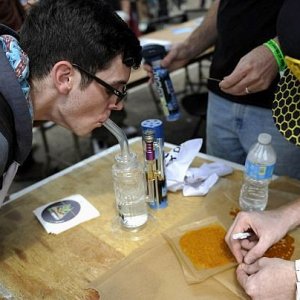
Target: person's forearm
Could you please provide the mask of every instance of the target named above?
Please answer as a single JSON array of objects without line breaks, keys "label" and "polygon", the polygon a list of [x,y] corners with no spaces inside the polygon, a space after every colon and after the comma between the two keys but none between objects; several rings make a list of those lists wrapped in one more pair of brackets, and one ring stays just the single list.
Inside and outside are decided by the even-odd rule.
[{"label": "person's forearm", "polygon": [[210,47],[214,45],[217,37],[217,16],[220,0],[215,0],[213,3],[201,25],[196,29],[194,31],[190,36],[184,43],[187,47],[189,53],[189,57],[196,57],[206,50]]}]

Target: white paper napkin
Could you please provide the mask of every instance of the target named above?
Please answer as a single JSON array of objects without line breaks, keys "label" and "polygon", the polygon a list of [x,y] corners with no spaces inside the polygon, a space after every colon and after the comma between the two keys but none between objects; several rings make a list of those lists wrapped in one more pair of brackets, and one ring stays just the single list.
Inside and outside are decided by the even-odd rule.
[{"label": "white paper napkin", "polygon": [[200,150],[202,145],[202,139],[193,139],[183,143],[177,147],[173,148],[170,152],[165,155],[166,171],[166,176],[167,180],[175,181],[180,182],[184,182],[186,172],[194,158]]},{"label": "white paper napkin", "polygon": [[219,162],[213,162],[211,163],[203,163],[200,167],[196,168],[189,168],[186,173],[185,178],[185,182],[189,184],[191,184],[202,181],[208,178],[210,175],[215,174],[219,176],[224,176],[232,173],[233,172],[233,168],[229,166]]},{"label": "white paper napkin", "polygon": [[179,190],[183,190],[183,196],[203,196],[207,194],[211,188],[218,180],[219,176],[224,176],[233,172],[233,168],[222,163],[218,162],[204,163],[198,168],[188,168],[201,148],[202,144],[202,139],[194,139],[186,142],[177,147],[173,148],[165,157],[167,185],[169,191],[174,192]]},{"label": "white paper napkin", "polygon": [[212,174],[205,180],[199,183],[189,184],[184,184],[183,191],[183,196],[202,196],[206,195],[214,184],[218,181],[219,177],[217,174]]}]

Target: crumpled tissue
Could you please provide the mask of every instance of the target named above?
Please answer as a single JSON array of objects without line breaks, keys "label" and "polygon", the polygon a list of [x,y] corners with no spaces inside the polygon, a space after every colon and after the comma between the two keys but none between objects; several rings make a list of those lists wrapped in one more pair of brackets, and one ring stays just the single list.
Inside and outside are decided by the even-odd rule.
[{"label": "crumpled tissue", "polygon": [[204,163],[199,168],[188,168],[201,148],[202,144],[202,139],[194,139],[183,143],[179,146],[174,148],[165,156],[167,185],[168,190],[174,192],[179,190],[183,190],[183,196],[203,196],[207,194],[212,186],[217,182],[220,176],[224,176],[233,173],[233,168],[220,162]]}]

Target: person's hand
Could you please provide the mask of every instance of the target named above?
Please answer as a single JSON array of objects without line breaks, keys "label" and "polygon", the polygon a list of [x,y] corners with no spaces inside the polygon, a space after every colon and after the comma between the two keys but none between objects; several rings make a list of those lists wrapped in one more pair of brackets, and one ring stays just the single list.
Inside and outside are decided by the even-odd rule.
[{"label": "person's hand", "polygon": [[295,299],[296,287],[296,275],[293,261],[288,261],[276,258],[268,258],[264,257],[249,265],[243,263],[239,265],[236,271],[238,281],[248,295],[254,300],[260,299],[283,300]]},{"label": "person's hand", "polygon": [[170,70],[171,71],[178,69],[186,65],[188,62],[192,57],[189,57],[189,49],[186,43],[179,43],[172,45],[172,46],[170,50],[161,62],[161,66],[166,68]]},{"label": "person's hand", "polygon": [[232,73],[224,78],[219,85],[222,91],[229,94],[236,95],[245,95],[250,93],[254,93],[262,91],[268,88],[273,80],[274,80],[278,72],[278,67],[275,59],[273,55],[269,49],[263,45],[261,45],[242,57]]},{"label": "person's hand", "polygon": [[[168,69],[170,71],[172,71],[180,68],[187,64],[189,60],[187,57],[188,57],[188,51],[187,46],[183,43],[173,44],[170,50],[161,62],[161,66]],[[152,67],[148,64],[144,64],[143,67],[151,81],[153,81],[153,72]]]},{"label": "person's hand", "polygon": [[[225,239],[231,251],[235,257],[238,263],[244,262],[249,264],[252,263],[259,258],[263,256],[267,249],[281,239],[286,234],[289,229],[285,216],[281,209],[274,210],[259,212],[239,212],[227,233]],[[232,235],[236,233],[248,231],[252,231],[252,235],[249,239],[237,240],[232,239]]]}]

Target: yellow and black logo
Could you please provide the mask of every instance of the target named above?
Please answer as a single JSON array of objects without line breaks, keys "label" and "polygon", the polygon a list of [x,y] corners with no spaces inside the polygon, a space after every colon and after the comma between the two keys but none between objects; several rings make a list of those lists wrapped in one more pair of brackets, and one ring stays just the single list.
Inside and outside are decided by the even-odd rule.
[{"label": "yellow and black logo", "polygon": [[278,129],[285,138],[296,145],[300,146],[300,82],[288,68],[284,72],[282,77],[278,85],[278,88],[275,94],[275,98],[273,102],[272,112],[273,114],[273,118]]}]

